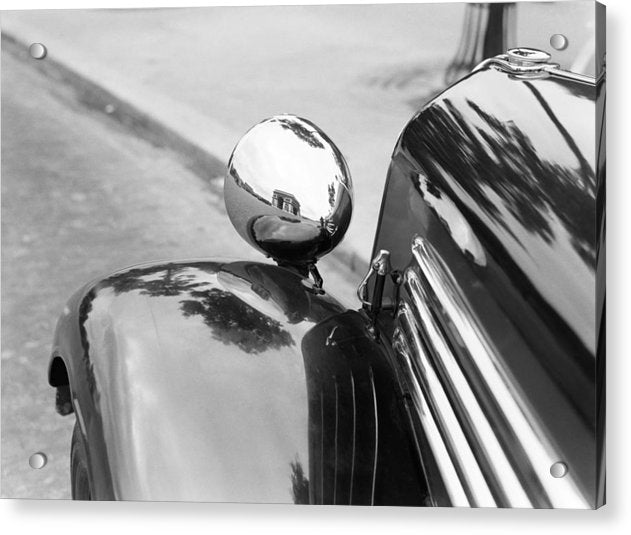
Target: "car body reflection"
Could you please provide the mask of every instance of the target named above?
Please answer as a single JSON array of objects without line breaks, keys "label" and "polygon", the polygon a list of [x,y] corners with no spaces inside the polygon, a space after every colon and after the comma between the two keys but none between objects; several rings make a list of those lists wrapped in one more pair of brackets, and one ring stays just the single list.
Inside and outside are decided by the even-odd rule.
[{"label": "car body reflection", "polygon": [[[597,176],[595,147],[600,126],[586,127],[585,121],[596,117],[595,108],[605,96],[602,84],[578,83],[556,76],[517,77],[493,68],[482,69],[428,104],[404,129],[393,155],[374,252],[389,249],[393,269],[424,277],[410,244],[425,242],[435,253],[437,267],[453,276],[471,318],[500,357],[502,373],[511,378],[515,400],[525,391],[523,405],[546,436],[572,465],[577,490],[557,497],[531,487],[528,491],[536,507],[584,506],[581,495],[594,504],[597,476],[595,468],[598,444],[593,440],[597,418],[593,405],[598,387],[594,373],[598,340],[604,335],[596,321],[595,284],[599,254],[596,216],[597,184],[604,184],[604,176]],[[454,335],[449,351],[466,366],[466,346],[461,336]],[[403,336],[407,327],[384,316],[383,332]],[[452,319],[445,317],[444,303],[433,303],[433,314],[452,330]],[[473,375],[468,379],[481,400],[489,397]],[[413,308],[415,295],[403,293],[402,300]],[[401,313],[400,317],[421,323],[420,319]],[[550,475],[542,468],[540,477],[546,482]],[[399,345],[415,347],[413,339]],[[496,430],[506,427],[497,420]]]}]

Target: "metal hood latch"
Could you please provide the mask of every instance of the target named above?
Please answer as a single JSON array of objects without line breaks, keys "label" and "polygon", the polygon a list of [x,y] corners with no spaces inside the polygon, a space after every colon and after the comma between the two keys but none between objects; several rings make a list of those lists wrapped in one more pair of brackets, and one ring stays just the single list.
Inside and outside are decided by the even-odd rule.
[{"label": "metal hood latch", "polygon": [[[373,314],[377,313],[381,307],[384,285],[386,276],[391,272],[390,257],[390,252],[386,250],[380,250],[371,263],[369,269],[357,289],[357,295],[364,308]],[[369,300],[368,293],[368,283],[373,275],[375,275],[375,281],[373,287],[372,300]]]}]

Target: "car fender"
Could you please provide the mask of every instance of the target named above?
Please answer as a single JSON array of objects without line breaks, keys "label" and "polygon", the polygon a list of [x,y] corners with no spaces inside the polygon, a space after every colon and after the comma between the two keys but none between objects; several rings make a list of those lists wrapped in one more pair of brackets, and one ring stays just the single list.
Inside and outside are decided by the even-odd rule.
[{"label": "car fender", "polygon": [[[86,286],[71,298],[57,326],[51,369],[51,384],[64,375],[58,372],[63,358],[77,418],[88,447],[88,462],[93,495],[97,499],[323,503],[378,503],[382,497],[422,504],[425,488],[404,418],[400,414],[395,380],[384,348],[371,338],[362,314],[347,310],[330,295],[288,269],[262,263],[202,260],[145,265],[129,268]],[[389,461],[384,454],[402,450]],[[390,486],[402,489],[393,495]]]}]

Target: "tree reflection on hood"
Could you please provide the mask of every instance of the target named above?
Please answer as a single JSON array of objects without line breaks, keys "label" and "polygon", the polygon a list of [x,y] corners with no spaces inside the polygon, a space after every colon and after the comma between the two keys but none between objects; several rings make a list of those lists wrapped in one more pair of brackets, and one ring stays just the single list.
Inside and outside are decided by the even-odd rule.
[{"label": "tree reflection on hood", "polygon": [[289,332],[282,329],[279,322],[261,313],[229,292],[215,288],[204,291],[192,291],[188,294],[195,299],[181,301],[180,306],[184,316],[189,317],[197,315],[202,317],[204,324],[211,328],[214,338],[227,345],[234,344],[246,353],[257,354],[270,349],[277,349],[295,344]]},{"label": "tree reflection on hood", "polygon": [[199,273],[216,274],[221,270],[222,264],[211,262],[198,262],[189,264],[173,263],[130,269],[107,278],[100,284],[101,288],[112,288],[116,295],[133,291],[138,291],[140,295],[152,297],[186,297],[179,302],[184,317],[201,316],[203,321],[212,331],[213,337],[227,345],[234,344],[247,353],[257,354],[269,350],[294,345],[291,335],[281,327],[281,323],[256,310],[231,293],[217,288],[203,289],[209,287],[208,281]]}]

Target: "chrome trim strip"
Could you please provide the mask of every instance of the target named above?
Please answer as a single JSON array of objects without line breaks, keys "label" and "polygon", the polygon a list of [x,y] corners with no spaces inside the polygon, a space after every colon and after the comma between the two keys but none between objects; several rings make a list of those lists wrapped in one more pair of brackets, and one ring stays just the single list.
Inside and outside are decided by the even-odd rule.
[{"label": "chrome trim strip", "polygon": [[352,505],[353,492],[354,472],[355,462],[356,440],[356,409],[355,386],[354,377],[352,371],[350,373],[352,395],[353,417],[353,431],[352,448],[351,469],[350,482],[349,501],[349,505]]},{"label": "chrome trim strip", "polygon": [[[468,507],[472,505],[467,497],[464,487],[444,438],[439,428],[439,424],[431,409],[429,400],[425,393],[425,389],[420,384],[420,377],[415,373],[412,363],[413,354],[407,343],[405,336],[397,326],[394,334],[393,343],[401,361],[407,372],[406,381],[410,396],[423,430],[425,437],[429,444],[434,462],[440,474],[450,502],[449,504],[438,504],[462,507]],[[403,303],[399,309],[399,319],[401,323],[407,322],[406,330],[410,330],[410,325],[414,324],[414,319],[407,306]],[[429,480],[430,494],[432,494],[432,486]]]},{"label": "chrome trim strip", "polygon": [[[429,308],[440,317],[440,326],[462,342],[452,356],[459,360],[460,368],[465,371],[464,362],[475,369],[476,380],[481,382],[481,386],[475,387],[475,396],[479,399],[485,399],[497,409],[497,415],[488,414],[492,431],[513,437],[521,451],[519,458],[513,457],[513,465],[522,482],[532,481],[527,490],[531,499],[542,498],[538,496],[542,491],[552,507],[590,507],[578,488],[571,473],[562,478],[553,478],[549,471],[551,465],[563,458],[552,445],[536,415],[532,411],[524,394],[504,366],[500,355],[484,334],[465,296],[447,267],[429,243],[417,236],[413,240],[412,251],[420,269],[420,287],[424,290],[423,294],[415,296],[415,305],[427,298]],[[484,423],[471,418],[474,412],[460,403],[461,417],[465,417],[478,436],[486,437],[488,429]],[[515,486],[506,484],[504,468],[495,464],[505,458],[490,456],[487,460],[504,487],[509,490]],[[457,383],[460,390],[462,378],[451,365],[443,368],[444,379],[452,384]],[[441,338],[426,340],[434,346],[442,344]],[[473,376],[463,378],[470,384],[469,388],[474,388]],[[509,458],[512,452],[506,451]],[[539,490],[533,491],[535,485]]]},{"label": "chrome trim strip", "polygon": [[413,308],[419,320],[424,340],[428,340],[433,363],[452,405],[460,418],[465,434],[470,440],[477,463],[485,475],[490,487],[499,497],[500,505],[507,507],[532,507],[532,503],[528,498],[491,425],[447,342],[444,338],[439,325],[433,317],[429,305],[430,301],[424,290],[418,277],[414,271],[408,269],[404,276],[404,283],[413,301]]},{"label": "chrome trim strip", "polygon": [[320,458],[319,462],[320,466],[320,498],[319,503],[325,503],[325,491],[324,468],[324,463],[325,439],[324,432],[325,434],[324,419],[324,393],[322,387],[320,390]]},{"label": "chrome trim strip", "polygon": [[374,381],[374,377],[372,367],[369,367],[369,374],[372,392],[373,402],[374,415],[375,419],[375,441],[374,456],[373,471],[372,482],[371,501],[371,505],[374,505],[375,489],[378,457],[379,427],[378,411],[377,406],[376,391]]},{"label": "chrome trim strip", "polygon": [[87,440],[87,430],[83,416],[79,401],[76,397],[72,397],[72,402],[75,414],[80,427],[81,431],[83,435]]},{"label": "chrome trim strip", "polygon": [[334,471],[333,499],[333,504],[336,505],[337,504],[336,495],[337,486],[338,464],[338,439],[339,417],[339,401],[338,386],[337,377],[334,377],[335,393],[335,417],[334,454],[335,458]]},{"label": "chrome trim strip", "polygon": [[506,54],[502,54],[497,56],[485,59],[472,69],[472,73],[473,73],[488,67],[496,67],[505,72],[516,74],[534,74],[541,73],[547,67],[559,68],[559,64],[546,63],[518,64],[511,62]]},{"label": "chrome trim strip", "polygon": [[417,406],[428,440],[438,448],[433,451],[440,472],[448,478],[443,481],[455,505],[482,507],[493,507],[497,505],[482,472],[442,383],[429,356],[424,349],[415,315],[404,302],[399,309],[399,319],[412,343],[411,351],[402,354],[405,359],[404,364],[409,368],[409,377],[413,387],[413,400]]},{"label": "chrome trim strip", "polygon": [[554,76],[582,83],[584,83],[595,85],[605,78],[605,72],[606,71],[602,70],[598,77],[594,77],[577,73],[552,66],[547,66],[544,70]]},{"label": "chrome trim strip", "polygon": [[598,83],[604,78],[605,74],[604,70],[596,77],[577,73],[565,70],[560,68],[559,64],[553,63],[545,63],[517,64],[509,60],[507,54],[502,54],[497,56],[485,59],[472,69],[472,73],[489,67],[496,68],[507,73],[519,75],[526,75],[530,74],[535,75],[542,73],[547,73],[557,77],[574,81],[594,85]]}]

